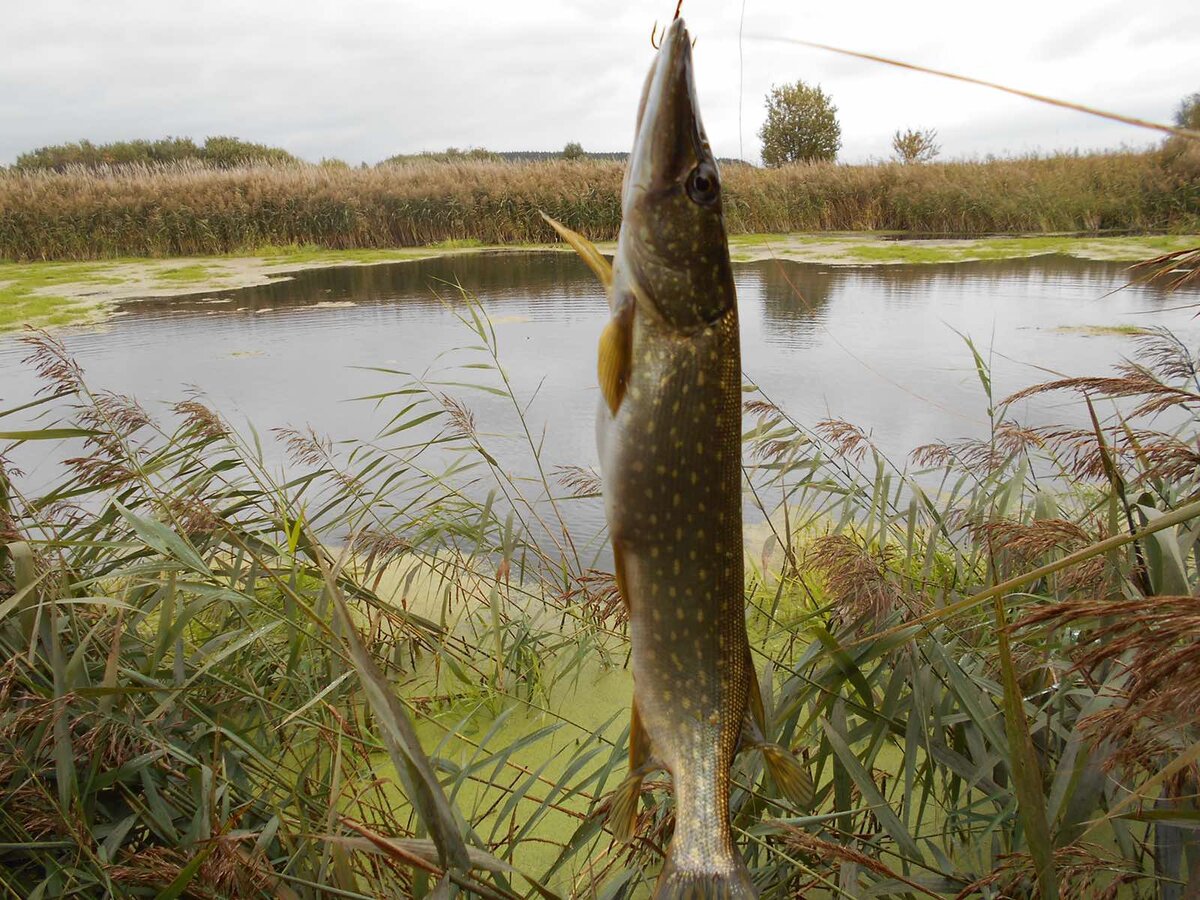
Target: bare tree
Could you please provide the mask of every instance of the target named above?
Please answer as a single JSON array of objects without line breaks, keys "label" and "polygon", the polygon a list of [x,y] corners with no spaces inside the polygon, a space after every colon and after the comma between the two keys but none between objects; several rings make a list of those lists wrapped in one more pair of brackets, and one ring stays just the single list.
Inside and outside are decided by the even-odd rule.
[{"label": "bare tree", "polygon": [[931,161],[940,153],[940,146],[936,141],[937,133],[935,128],[921,130],[909,129],[903,132],[898,130],[894,135],[892,141],[892,146],[895,159],[903,163],[921,163]]}]

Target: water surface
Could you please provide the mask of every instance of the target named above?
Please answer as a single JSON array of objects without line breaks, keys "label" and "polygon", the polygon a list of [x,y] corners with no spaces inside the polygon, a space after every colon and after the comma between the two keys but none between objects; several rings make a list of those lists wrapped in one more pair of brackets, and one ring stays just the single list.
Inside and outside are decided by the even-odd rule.
[{"label": "water surface", "polygon": [[[593,418],[596,405],[595,347],[608,310],[602,293],[588,270],[570,254],[509,252],[455,256],[393,264],[312,269],[261,287],[126,303],[106,326],[63,333],[94,387],[132,394],[155,413],[196,387],[235,424],[248,419],[263,433],[273,426],[307,426],[340,438],[372,436],[396,407],[380,409],[348,399],[398,387],[403,379],[355,367],[384,367],[468,381],[451,366],[478,358],[455,350],[478,342],[447,305],[461,287],[477,296],[496,331],[502,361],[538,435],[545,428],[544,460],[548,466],[595,464]],[[736,264],[745,375],[803,424],[837,416],[866,428],[880,447],[899,462],[918,444],[987,434],[989,409],[965,337],[972,339],[991,365],[996,398],[1048,377],[1104,373],[1134,348],[1129,335],[1080,333],[1069,329],[1094,326],[1167,326],[1193,344],[1200,333],[1184,297],[1143,286],[1127,287],[1123,265],[1051,257],[943,265],[838,267],[771,261]],[[30,398],[37,386],[14,336],[0,339],[0,401],[6,409]],[[470,407],[482,432],[514,432],[512,405],[491,394],[450,388]],[[1084,423],[1084,411],[1068,398],[1050,396],[1023,404],[1016,412],[1027,424]],[[14,457],[34,485],[53,476],[54,454],[20,449]],[[525,453],[513,439],[485,438],[501,461],[524,466]],[[597,507],[580,514],[587,524],[599,524]],[[467,369],[470,378],[486,379],[486,373]],[[280,462],[282,447],[267,449]]]}]

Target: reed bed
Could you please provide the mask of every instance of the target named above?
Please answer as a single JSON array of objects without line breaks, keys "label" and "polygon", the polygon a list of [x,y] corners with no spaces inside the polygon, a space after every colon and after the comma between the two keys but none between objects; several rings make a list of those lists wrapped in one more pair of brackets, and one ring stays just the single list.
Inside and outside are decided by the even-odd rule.
[{"label": "reed bed", "polygon": [[[368,170],[296,165],[217,169],[195,164],[66,171],[0,173],[0,257],[14,260],[91,259],[131,256],[211,255],[252,251],[264,245],[312,245],[337,249],[414,246],[445,241],[476,241],[488,244],[545,243],[557,238],[538,213],[544,211],[595,241],[614,239],[619,229],[622,164],[602,161],[511,163],[482,161],[382,165]],[[725,205],[731,233],[893,230],[931,234],[1132,231],[1194,231],[1200,228],[1200,153],[1180,140],[1153,151],[912,165],[795,165],[771,170],[731,164],[725,174]]]},{"label": "reed bed", "polygon": [[[5,415],[4,441],[74,442],[59,483],[28,497],[6,471],[0,489],[0,889],[13,896],[422,896],[455,884],[482,896],[639,896],[654,879],[673,823],[668,780],[647,781],[633,844],[614,845],[604,823],[607,794],[623,776],[629,729],[619,714],[588,722],[582,700],[622,673],[629,645],[611,574],[566,523],[566,504],[598,502],[596,478],[586,468],[547,472],[503,370],[496,334],[469,299],[457,305],[471,345],[435,377],[379,371],[387,425],[373,441],[334,441],[307,430],[240,434],[197,397],[183,397],[163,424],[130,399],[92,390],[79,366],[46,334],[26,339],[46,392]],[[746,488],[763,521],[745,591],[771,734],[804,758],[818,787],[812,808],[795,808],[777,793],[752,753],[735,766],[731,816],[764,897],[1179,897],[1196,874],[1200,669],[1196,661],[1200,364],[1184,344],[1159,331],[1142,338],[1138,356],[1110,375],[1038,384],[1011,398],[993,397],[986,363],[967,343],[994,426],[989,439],[923,446],[907,461],[886,459],[852,422],[797,423],[779,399],[747,386]],[[1016,418],[1022,404],[1050,394],[1089,406],[1093,428],[1026,428]],[[478,433],[469,407],[479,391],[512,407],[511,437]],[[522,470],[499,468],[488,444],[514,438],[530,449]],[[281,440],[291,459],[284,474],[264,465],[264,441]]]}]

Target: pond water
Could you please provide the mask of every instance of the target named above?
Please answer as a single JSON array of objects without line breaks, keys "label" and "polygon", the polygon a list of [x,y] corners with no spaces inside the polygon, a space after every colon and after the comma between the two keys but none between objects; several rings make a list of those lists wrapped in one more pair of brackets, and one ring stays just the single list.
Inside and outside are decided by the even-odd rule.
[{"label": "pond water", "polygon": [[[195,386],[236,425],[248,419],[263,433],[275,426],[305,426],[338,437],[371,437],[395,410],[347,400],[399,387],[403,379],[358,367],[383,367],[421,373],[430,369],[450,381],[484,380],[480,371],[451,369],[478,357],[452,350],[479,342],[440,299],[457,296],[456,283],[477,296],[496,330],[500,356],[518,396],[529,403],[528,418],[536,436],[545,428],[544,461],[547,465],[594,465],[595,343],[608,313],[603,294],[589,272],[572,254],[507,252],[453,256],[394,264],[312,269],[261,287],[126,303],[106,326],[64,332],[64,341],[83,367],[91,386],[135,395],[151,412],[162,411]],[[1031,259],[941,265],[840,267],[771,261],[736,264],[745,376],[803,424],[835,416],[856,423],[895,461],[929,441],[985,435],[988,427],[988,407],[964,336],[971,338],[991,365],[996,397],[1056,375],[1102,374],[1135,348],[1131,336],[1097,332],[1094,328],[1167,326],[1194,345],[1200,331],[1187,304],[1197,299],[1144,286],[1127,287],[1125,266],[1050,256]],[[0,404],[7,409],[29,399],[38,388],[15,336],[0,337]],[[450,389],[470,407],[482,432],[514,433],[516,421],[508,400],[468,389]],[[1084,423],[1085,411],[1065,396],[1029,401],[1014,412],[1027,424]],[[54,455],[24,447],[13,456],[33,486],[53,477]],[[486,438],[501,462],[528,458],[511,438]],[[580,509],[581,525],[599,526],[599,507]],[[266,448],[282,461],[282,447]]]}]

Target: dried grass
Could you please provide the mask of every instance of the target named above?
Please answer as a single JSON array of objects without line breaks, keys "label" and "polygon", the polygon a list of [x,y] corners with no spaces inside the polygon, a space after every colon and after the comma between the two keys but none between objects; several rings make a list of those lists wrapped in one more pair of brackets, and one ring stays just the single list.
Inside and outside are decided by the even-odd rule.
[{"label": "dried grass", "polygon": [[867,631],[872,630],[898,610],[914,608],[913,600],[905,597],[894,581],[891,569],[899,555],[893,547],[867,549],[847,534],[831,534],[813,540],[804,553],[803,563],[823,575],[825,587],[842,622]]},{"label": "dried grass", "polygon": [[[1054,850],[1055,865],[1058,873],[1058,894],[1066,900],[1114,900],[1128,895],[1128,888],[1142,881],[1151,881],[1150,877],[1137,870],[1131,870],[1126,861],[1107,855],[1104,848],[1092,845],[1074,844]],[[1002,858],[996,869],[964,888],[954,900],[962,900],[982,894],[1004,900],[1018,900],[1036,895],[1036,868],[1029,854],[1010,854]]]},{"label": "dried grass", "polygon": [[[560,160],[536,163],[473,162],[417,163],[362,170],[290,165],[217,170],[193,164],[52,172],[0,173],[0,259],[84,259],[123,256],[208,255],[250,250],[263,245],[314,245],[336,249],[414,246],[442,241],[471,240],[500,244],[553,242],[556,236],[539,215],[540,209],[592,240],[614,240],[619,228],[622,163]],[[898,230],[938,234],[1109,230],[1184,230],[1200,227],[1200,214],[1191,188],[1198,168],[1191,155],[1158,151],[966,162],[855,165],[803,164],[774,169],[733,166],[724,175],[725,212],[731,233],[858,230]]]},{"label": "dried grass", "polygon": [[1187,596],[1153,596],[1129,600],[1069,600],[1034,609],[1012,626],[1016,629],[1040,627],[1077,632],[1072,654],[1077,670],[1091,674],[1114,668],[1126,676],[1119,706],[1093,719],[1090,729],[1097,739],[1128,745],[1139,758],[1148,740],[1159,741],[1165,732],[1200,725],[1200,597]]}]

